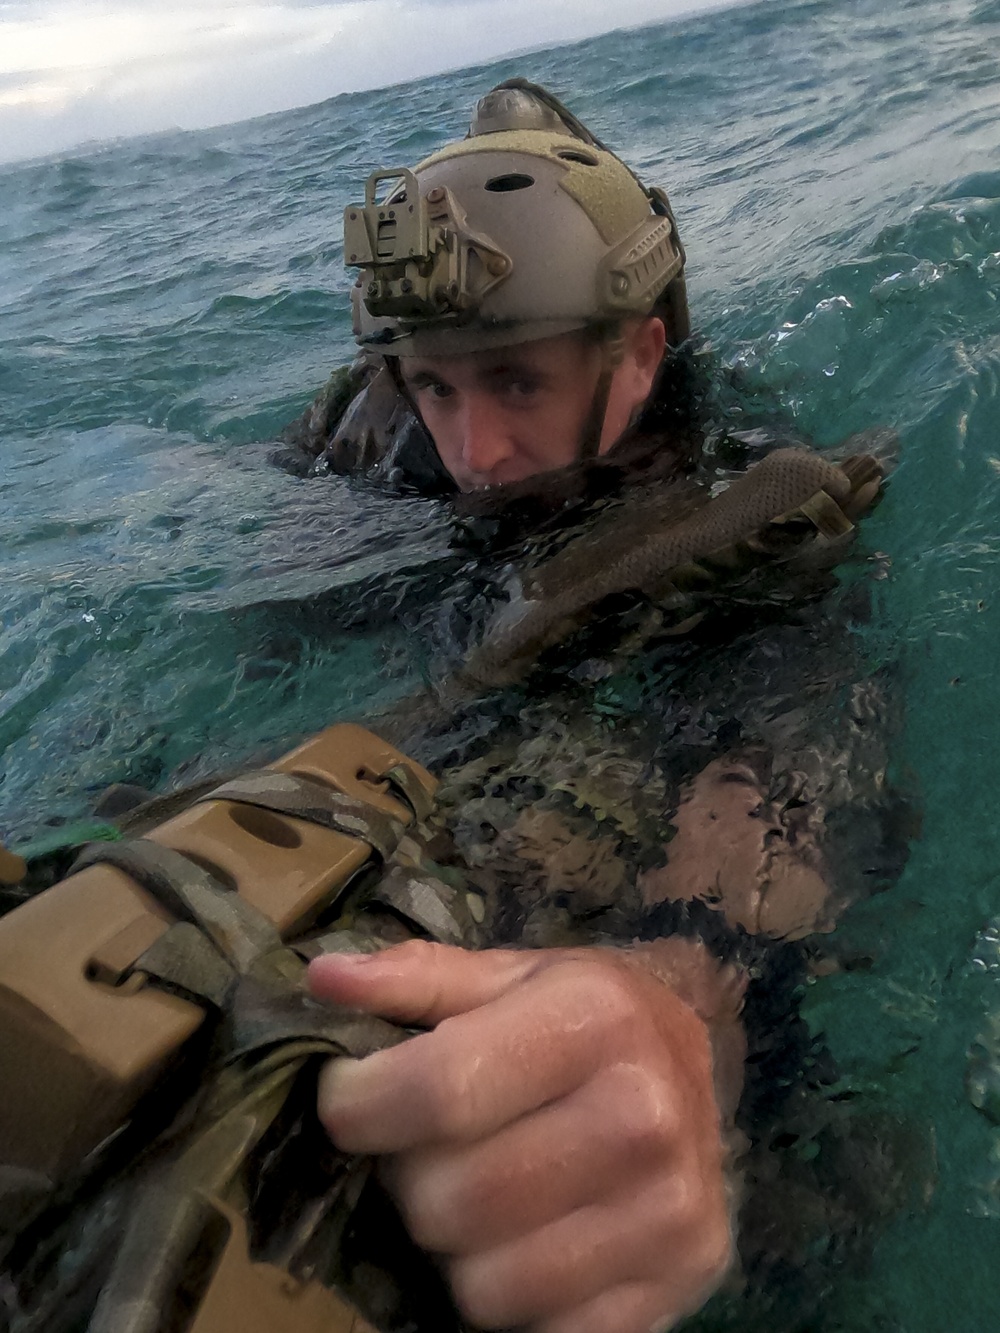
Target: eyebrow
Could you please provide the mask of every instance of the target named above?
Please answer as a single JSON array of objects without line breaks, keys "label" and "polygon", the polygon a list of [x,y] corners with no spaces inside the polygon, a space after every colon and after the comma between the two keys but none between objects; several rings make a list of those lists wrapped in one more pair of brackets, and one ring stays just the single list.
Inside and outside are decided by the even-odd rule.
[{"label": "eyebrow", "polygon": [[[543,382],[548,378],[546,372],[533,365],[515,357],[488,365],[477,374],[477,378],[482,381],[494,381],[517,377]],[[419,367],[413,370],[402,372],[404,381],[413,388],[421,388],[439,384],[454,387],[447,376],[429,367]]]},{"label": "eyebrow", "polygon": [[436,372],[424,368],[411,371],[402,371],[402,378],[407,385],[412,388],[422,388],[435,384],[448,385],[448,381],[442,376]]},{"label": "eyebrow", "polygon": [[514,376],[519,376],[541,380],[545,377],[544,373],[535,366],[516,359],[500,362],[489,367],[483,373],[483,377],[493,379]]}]

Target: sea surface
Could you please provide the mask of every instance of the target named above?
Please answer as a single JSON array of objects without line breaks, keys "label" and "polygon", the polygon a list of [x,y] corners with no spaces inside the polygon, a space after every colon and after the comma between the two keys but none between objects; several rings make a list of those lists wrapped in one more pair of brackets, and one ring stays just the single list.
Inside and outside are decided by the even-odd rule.
[{"label": "sea surface", "polygon": [[770,0],[746,7],[632,31],[218,129],[115,142],[0,170],[0,835],[17,845],[49,821],[83,816],[102,787],[125,779],[152,787],[284,743],[399,694],[409,681],[405,629],[309,633],[308,617],[291,617],[276,643],[273,610],[341,589],[385,587],[447,554],[449,523],[437,503],[391,499],[332,478],[298,479],[268,461],[279,431],[351,351],[340,216],[374,166],[408,164],[464,129],[472,102],[495,81],[519,72],[550,85],[648,180],[668,186],[688,251],[691,304],[700,333],[749,394],[779,405],[823,448],[878,423],[899,430],[902,461],[863,540],[887,559],[871,646],[900,664],[908,718],[894,766],[918,795],[924,824],[900,883],[849,916],[843,935],[871,964],[815,983],[807,1007],[855,1090],[876,1089],[884,1104],[934,1129],[934,1185],[887,1229],[867,1275],[837,1297],[837,1328],[922,1333],[980,1333],[1000,1321],[1000,1132],[971,1100],[1000,1106],[994,1048],[975,1045],[1000,1003],[1000,278],[1000,4],[995,0]]}]

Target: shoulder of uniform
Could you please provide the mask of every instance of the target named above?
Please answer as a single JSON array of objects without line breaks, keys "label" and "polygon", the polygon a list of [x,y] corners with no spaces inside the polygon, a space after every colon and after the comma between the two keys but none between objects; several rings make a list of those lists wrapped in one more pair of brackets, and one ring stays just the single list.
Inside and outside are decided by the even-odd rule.
[{"label": "shoulder of uniform", "polygon": [[280,436],[282,443],[310,459],[315,459],[323,450],[344,413],[358,393],[362,391],[374,373],[374,368],[365,357],[357,357],[353,363],[334,369],[326,382],[303,413],[284,427]]}]

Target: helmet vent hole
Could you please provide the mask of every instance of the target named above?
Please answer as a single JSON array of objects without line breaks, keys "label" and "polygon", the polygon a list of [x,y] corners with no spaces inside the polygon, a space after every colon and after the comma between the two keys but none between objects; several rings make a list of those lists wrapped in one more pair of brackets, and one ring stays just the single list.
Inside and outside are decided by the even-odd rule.
[{"label": "helmet vent hole", "polygon": [[516,173],[511,173],[492,178],[485,185],[485,189],[490,192],[501,193],[513,192],[529,188],[535,184],[534,178],[526,174]]},{"label": "helmet vent hole", "polygon": [[599,160],[596,155],[581,149],[562,149],[557,151],[556,156],[562,160],[575,163],[586,166],[595,167],[599,165]]}]

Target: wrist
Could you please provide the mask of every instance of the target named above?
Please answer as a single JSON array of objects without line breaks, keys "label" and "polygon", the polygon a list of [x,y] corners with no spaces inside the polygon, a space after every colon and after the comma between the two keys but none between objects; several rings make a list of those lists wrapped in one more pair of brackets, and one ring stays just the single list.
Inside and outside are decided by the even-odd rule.
[{"label": "wrist", "polygon": [[666,985],[676,997],[699,1018],[706,1030],[712,1055],[713,1081],[722,1126],[727,1136],[732,1132],[743,1089],[747,1042],[741,1017],[748,979],[745,969],[735,962],[723,962],[712,954],[702,940],[677,936],[647,941],[637,941],[623,952],[629,963]]}]

